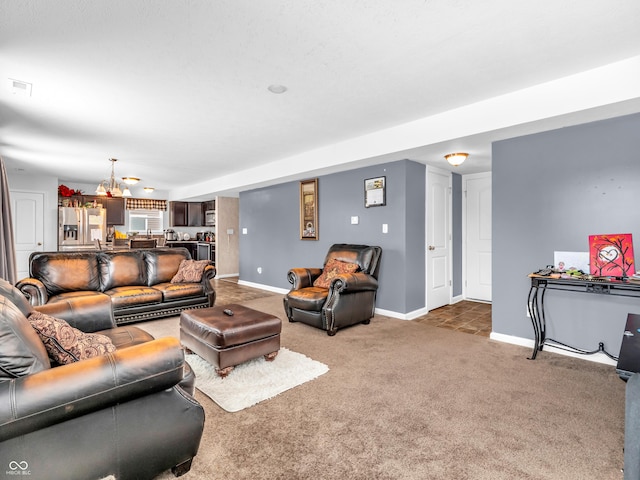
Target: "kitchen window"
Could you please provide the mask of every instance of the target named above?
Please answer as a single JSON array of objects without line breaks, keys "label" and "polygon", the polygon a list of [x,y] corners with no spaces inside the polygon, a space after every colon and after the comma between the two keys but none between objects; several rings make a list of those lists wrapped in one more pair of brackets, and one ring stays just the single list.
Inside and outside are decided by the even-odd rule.
[{"label": "kitchen window", "polygon": [[127,210],[129,231],[147,234],[145,233],[150,230],[156,233],[163,231],[163,210],[141,209],[136,209],[134,210]]}]

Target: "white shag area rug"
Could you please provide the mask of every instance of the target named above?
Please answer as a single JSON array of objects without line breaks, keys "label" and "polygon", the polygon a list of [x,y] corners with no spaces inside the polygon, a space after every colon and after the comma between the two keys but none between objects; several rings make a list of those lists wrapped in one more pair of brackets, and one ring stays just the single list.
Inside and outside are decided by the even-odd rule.
[{"label": "white shag area rug", "polygon": [[185,357],[196,374],[196,388],[206,395],[227,412],[236,412],[273,397],[285,391],[321,376],[329,370],[328,366],[296,352],[291,351],[282,347],[273,361],[266,361],[263,356],[236,366],[227,377],[222,378],[217,375],[213,366],[195,354],[190,354]]}]

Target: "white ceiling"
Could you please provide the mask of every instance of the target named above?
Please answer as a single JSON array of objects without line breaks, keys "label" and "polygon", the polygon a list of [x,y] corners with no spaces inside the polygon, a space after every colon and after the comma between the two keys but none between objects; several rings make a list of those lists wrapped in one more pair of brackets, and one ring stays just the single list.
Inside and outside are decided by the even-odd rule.
[{"label": "white ceiling", "polygon": [[[212,193],[231,193],[264,184],[404,158],[447,168],[443,154],[461,150],[472,154],[457,173],[489,171],[492,140],[640,111],[640,3],[636,0],[538,0],[534,2],[449,0],[0,0],[0,152],[10,174],[54,174],[63,182],[95,183],[109,175],[109,157],[119,158],[115,174],[142,177],[142,184],[169,191],[169,198],[205,197]],[[11,94],[9,78],[33,84],[31,97]],[[266,90],[270,84],[285,84],[287,92],[278,96]]]}]

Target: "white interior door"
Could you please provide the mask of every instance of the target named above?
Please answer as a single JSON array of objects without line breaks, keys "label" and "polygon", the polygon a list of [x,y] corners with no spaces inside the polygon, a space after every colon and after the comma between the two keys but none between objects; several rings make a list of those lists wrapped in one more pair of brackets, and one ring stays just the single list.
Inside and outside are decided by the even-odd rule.
[{"label": "white interior door", "polygon": [[427,172],[427,203],[426,207],[427,243],[427,277],[426,281],[427,289],[427,309],[431,310],[449,304],[451,300],[450,261],[450,230],[451,176],[449,172],[442,171],[428,167]]},{"label": "white interior door", "polygon": [[11,191],[11,207],[16,253],[17,275],[18,280],[28,277],[29,257],[32,252],[37,251],[43,251],[44,233],[44,193],[30,192]]},{"label": "white interior door", "polygon": [[492,203],[491,173],[465,176],[463,188],[465,192],[465,211],[466,215],[465,228],[466,245],[465,249],[466,267],[466,279],[465,298],[490,302],[492,298],[492,273],[491,269],[492,257],[492,218],[491,213]]}]

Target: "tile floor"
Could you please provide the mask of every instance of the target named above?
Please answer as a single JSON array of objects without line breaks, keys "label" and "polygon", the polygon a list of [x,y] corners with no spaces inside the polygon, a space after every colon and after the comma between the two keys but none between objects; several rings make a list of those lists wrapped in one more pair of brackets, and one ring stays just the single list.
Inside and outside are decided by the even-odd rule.
[{"label": "tile floor", "polygon": [[431,311],[427,314],[414,320],[420,322],[439,327],[487,337],[490,335],[492,329],[491,312],[492,307],[491,304],[465,300],[454,304],[438,308]]},{"label": "tile floor", "polygon": [[229,278],[218,279],[214,279],[214,287],[216,291],[216,296],[215,305],[220,305],[233,303],[237,303],[241,304],[244,301],[246,301],[280,294],[238,284],[238,277],[227,277]]},{"label": "tile floor", "polygon": [[[464,300],[452,305],[448,305],[434,310],[414,320],[418,322],[471,334],[489,337],[492,328],[491,317],[491,304]],[[237,284],[238,277],[227,278],[214,280],[216,291],[216,304],[240,303],[244,301],[280,294]]]}]

